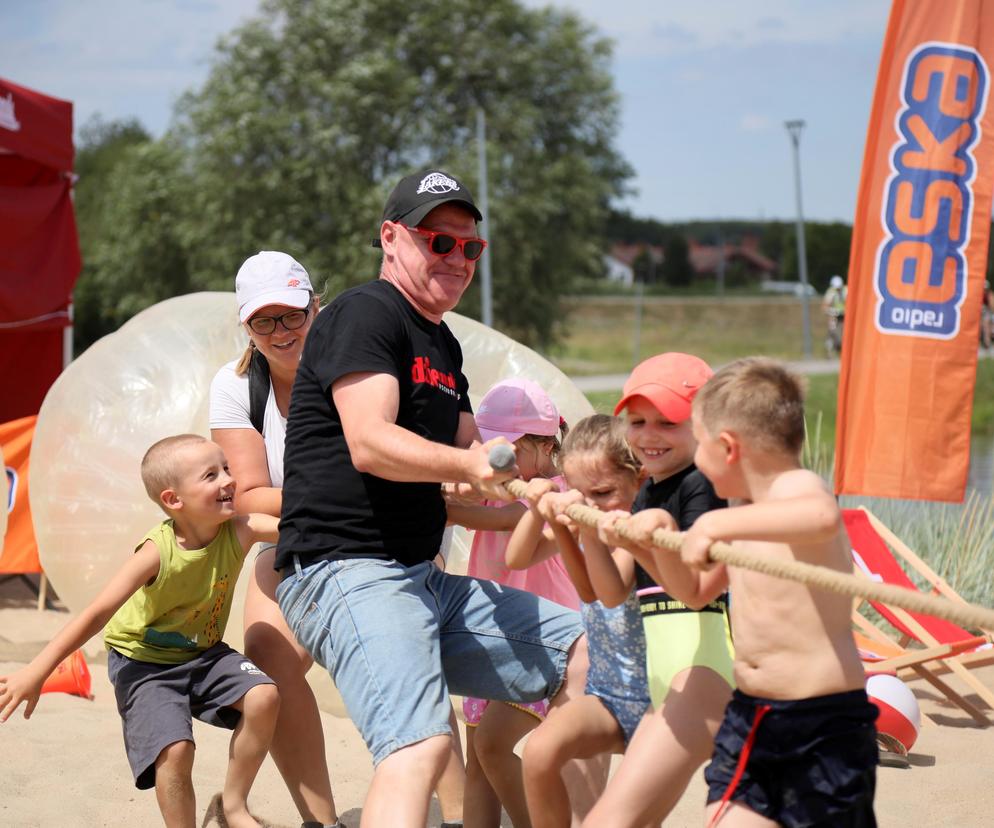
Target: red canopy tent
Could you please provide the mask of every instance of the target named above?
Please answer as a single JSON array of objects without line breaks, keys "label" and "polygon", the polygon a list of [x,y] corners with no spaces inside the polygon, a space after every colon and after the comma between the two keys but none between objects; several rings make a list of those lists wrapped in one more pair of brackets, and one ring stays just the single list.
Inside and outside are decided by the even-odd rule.
[{"label": "red canopy tent", "polygon": [[71,294],[81,266],[71,193],[73,178],[72,104],[0,79],[0,423],[38,413],[45,394],[64,366],[64,335],[70,323]]}]

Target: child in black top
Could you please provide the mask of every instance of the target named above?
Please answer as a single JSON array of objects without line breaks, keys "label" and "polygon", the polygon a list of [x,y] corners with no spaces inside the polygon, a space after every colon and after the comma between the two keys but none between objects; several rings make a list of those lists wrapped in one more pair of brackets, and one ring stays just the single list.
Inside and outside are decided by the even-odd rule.
[{"label": "child in black top", "polygon": [[[692,461],[696,447],[690,424],[691,403],[697,391],[711,375],[711,369],[700,358],[680,353],[663,353],[638,364],[625,386],[615,413],[625,412],[627,441],[648,475],[632,507],[633,516],[615,511],[602,524],[600,539],[608,546],[625,548],[639,562],[636,572],[640,608],[646,637],[649,684],[652,708],[642,720],[614,777],[588,818],[588,823],[638,826],[663,820],[680,798],[695,770],[707,759],[732,686],[732,652],[725,595],[720,595],[696,612],[666,592],[665,581],[648,546],[621,540],[612,529],[614,521],[623,517],[647,541],[654,529],[687,530],[705,512],[726,506]],[[612,597],[603,593],[594,583],[599,596],[606,604]]]}]

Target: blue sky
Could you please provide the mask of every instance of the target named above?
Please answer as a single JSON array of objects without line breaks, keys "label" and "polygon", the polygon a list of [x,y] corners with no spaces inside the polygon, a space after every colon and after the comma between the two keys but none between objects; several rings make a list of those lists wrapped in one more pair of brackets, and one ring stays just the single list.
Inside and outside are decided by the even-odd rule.
[{"label": "blue sky", "polygon": [[[890,3],[886,0],[703,0],[693,3],[652,0],[561,0],[555,4],[575,10],[615,41],[614,75],[623,110],[617,147],[634,169],[636,194],[622,204],[636,214],[671,221],[703,218],[794,219],[795,213],[793,166],[784,120],[799,118],[808,123],[800,140],[804,212],[807,219],[851,222],[872,95]],[[159,135],[167,126],[175,99],[206,77],[215,40],[258,11],[254,0],[0,0],[0,76],[74,102],[77,126],[98,112],[106,119],[136,117],[152,132]]]}]

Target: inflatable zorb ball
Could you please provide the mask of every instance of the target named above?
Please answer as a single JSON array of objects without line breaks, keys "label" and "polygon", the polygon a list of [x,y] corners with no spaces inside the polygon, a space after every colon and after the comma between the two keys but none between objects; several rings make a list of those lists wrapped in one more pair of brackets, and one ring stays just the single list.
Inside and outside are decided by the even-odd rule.
[{"label": "inflatable zorb ball", "polygon": [[[37,421],[32,450],[30,498],[41,563],[55,590],[71,612],[80,613],[132,553],[144,534],[165,516],[147,496],[140,478],[140,461],[148,447],[163,437],[188,431],[208,436],[209,384],[220,366],[241,356],[248,341],[239,323],[234,293],[208,292],[175,297],[142,311],[114,333],[97,342],[68,366],[47,394]],[[461,343],[472,400],[477,402],[496,380],[524,375],[544,386],[570,423],[593,411],[584,396],[563,373],[533,351],[474,321],[450,312],[445,319]],[[236,591],[225,639],[232,647],[241,648],[244,594],[247,577],[241,577]],[[453,532],[448,570],[464,573],[472,534],[460,529]],[[341,715],[340,703],[328,703],[316,687],[322,708]],[[328,681],[322,670],[311,671],[312,684]]]},{"label": "inflatable zorb ball", "polygon": [[920,709],[914,694],[895,674],[870,674],[867,680],[866,689],[870,702],[876,705],[880,712],[876,725],[878,733],[878,741],[882,748],[906,757],[918,738],[921,721]]}]

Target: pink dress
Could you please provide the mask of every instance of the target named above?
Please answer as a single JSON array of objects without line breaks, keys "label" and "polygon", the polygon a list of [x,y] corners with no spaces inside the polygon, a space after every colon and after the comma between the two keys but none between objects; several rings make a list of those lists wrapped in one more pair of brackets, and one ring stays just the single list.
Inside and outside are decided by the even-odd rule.
[{"label": "pink dress", "polygon": [[[491,580],[503,585],[529,592],[575,610],[579,610],[580,602],[576,590],[558,554],[524,570],[514,570],[507,567],[505,559],[507,546],[512,533],[484,530],[477,530],[471,548],[467,570],[469,576]],[[466,697],[462,705],[467,725],[472,726],[478,725],[481,717],[488,704],[487,700]],[[511,705],[543,719],[548,709],[548,700],[542,700],[537,702]],[[551,479],[561,491],[565,489],[565,481],[560,475]],[[484,506],[500,508],[506,505],[504,501],[485,501]]]}]

